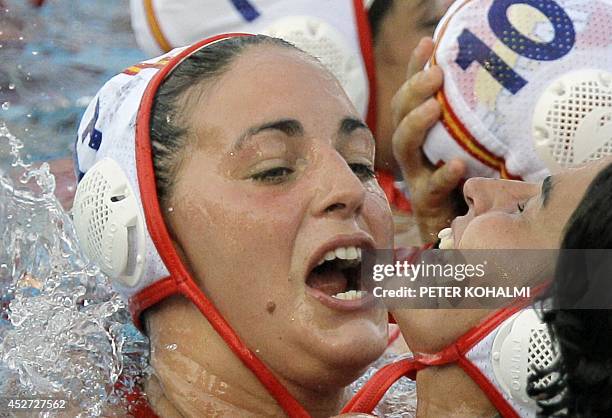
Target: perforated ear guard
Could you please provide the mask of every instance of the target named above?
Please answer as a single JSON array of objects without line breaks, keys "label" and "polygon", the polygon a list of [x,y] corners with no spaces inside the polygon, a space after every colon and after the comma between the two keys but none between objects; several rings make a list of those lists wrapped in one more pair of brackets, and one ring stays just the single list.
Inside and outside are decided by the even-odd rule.
[{"label": "perforated ear guard", "polygon": [[[533,309],[527,309],[518,313],[502,324],[494,339],[491,354],[491,361],[494,374],[499,386],[512,400],[525,407],[535,407],[535,401],[527,395],[528,378],[536,374],[538,370],[548,367],[555,361],[556,355],[546,325],[542,323]],[[545,380],[538,381],[538,386],[547,384],[554,376],[550,376]]]},{"label": "perforated ear guard", "polygon": [[86,255],[99,266],[105,274],[122,284],[131,287],[136,286],[143,273],[145,250],[145,237],[143,216],[127,177],[119,165],[109,158],[104,158],[94,164],[81,179],[74,198],[73,211],[76,232]]},{"label": "perforated ear guard", "polygon": [[536,105],[532,124],[534,144],[537,153],[551,171],[555,172],[561,169],[599,159],[612,153],[612,72],[588,69],[571,72],[552,82],[543,93]]}]

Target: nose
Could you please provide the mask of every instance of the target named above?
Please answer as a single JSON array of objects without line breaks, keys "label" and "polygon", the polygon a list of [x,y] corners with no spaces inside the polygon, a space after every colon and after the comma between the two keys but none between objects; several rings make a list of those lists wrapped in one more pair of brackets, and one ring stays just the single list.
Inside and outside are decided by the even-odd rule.
[{"label": "nose", "polygon": [[472,178],[465,182],[463,191],[464,197],[469,208],[476,216],[492,210],[515,210],[517,203],[532,196],[537,193],[537,186],[533,184],[517,181],[500,180],[483,178]]},{"label": "nose", "polygon": [[316,170],[321,174],[315,176],[317,184],[316,185],[317,191],[312,211],[315,216],[329,216],[341,218],[348,218],[358,216],[362,211],[366,195],[366,191],[363,183],[352,170],[344,159],[333,149],[320,163]]}]

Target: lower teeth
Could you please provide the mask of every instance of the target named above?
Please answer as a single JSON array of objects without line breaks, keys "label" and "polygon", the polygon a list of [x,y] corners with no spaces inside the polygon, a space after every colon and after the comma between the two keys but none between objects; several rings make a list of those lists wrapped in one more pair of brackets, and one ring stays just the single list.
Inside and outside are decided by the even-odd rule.
[{"label": "lower teeth", "polygon": [[367,292],[368,291],[361,291],[352,290],[345,292],[341,293],[337,293],[331,297],[342,300],[355,300],[360,299],[366,296]]}]

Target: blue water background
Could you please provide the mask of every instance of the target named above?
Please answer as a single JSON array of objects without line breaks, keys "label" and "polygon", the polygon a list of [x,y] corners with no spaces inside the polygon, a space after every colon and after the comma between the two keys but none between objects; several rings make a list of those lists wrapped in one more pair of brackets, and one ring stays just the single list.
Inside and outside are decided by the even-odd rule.
[{"label": "blue water background", "polygon": [[[108,79],[125,68],[146,58],[137,46],[130,25],[128,0],[48,0],[43,7],[37,9],[30,6],[28,0],[0,0],[6,7],[0,11],[0,115],[0,121],[4,120],[12,133],[24,141],[25,147],[22,154],[32,161],[46,160],[71,156],[73,143],[80,118],[91,98]],[[0,164],[8,161],[7,150],[0,145]]]}]

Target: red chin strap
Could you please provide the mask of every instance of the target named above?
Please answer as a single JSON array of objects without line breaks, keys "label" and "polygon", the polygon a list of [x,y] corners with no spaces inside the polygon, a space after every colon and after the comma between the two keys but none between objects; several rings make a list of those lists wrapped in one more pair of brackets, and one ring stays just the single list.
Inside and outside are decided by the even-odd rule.
[{"label": "red chin strap", "polygon": [[366,122],[371,131],[376,133],[377,123],[377,90],[375,65],[373,39],[368,17],[363,0],[353,0],[353,5],[355,13],[355,23],[357,27],[361,52],[367,75],[368,80],[369,94]]},{"label": "red chin strap", "polygon": [[[359,36],[360,48],[368,79],[369,95],[366,122],[371,131],[376,135],[378,118],[377,109],[377,91],[376,72],[373,39],[368,17],[367,13],[364,7],[363,0],[353,0],[357,27]],[[377,179],[392,207],[404,213],[411,213],[412,209],[410,201],[405,197],[402,191],[397,189],[395,185],[395,179],[392,173],[386,170],[377,170]]]},{"label": "red chin strap", "polygon": [[[481,389],[503,418],[521,418],[518,414],[497,388],[481,371],[478,367],[468,360],[467,353],[477,344],[509,318],[532,303],[532,298],[528,299],[520,299],[508,306],[494,312],[488,316],[478,325],[467,332],[454,343],[436,354],[428,355],[420,355],[385,366],[374,375],[370,379],[343,409],[340,413],[371,413],[391,386],[402,377],[406,377],[415,381],[418,372],[429,367],[456,364],[462,368],[465,372]],[[546,287],[546,283],[533,289],[532,294],[537,295]]]}]

